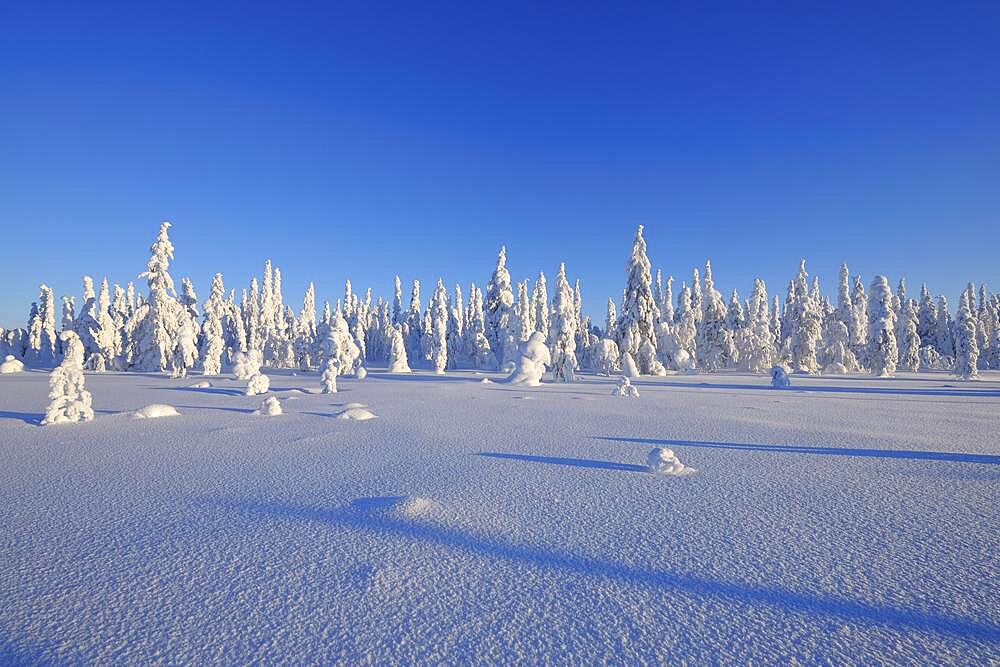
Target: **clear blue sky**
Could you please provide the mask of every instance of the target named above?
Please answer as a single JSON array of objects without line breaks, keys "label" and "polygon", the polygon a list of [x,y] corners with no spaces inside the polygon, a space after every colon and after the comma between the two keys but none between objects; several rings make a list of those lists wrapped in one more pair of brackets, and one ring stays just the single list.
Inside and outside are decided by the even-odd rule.
[{"label": "clear blue sky", "polygon": [[171,219],[177,252],[173,275],[192,277],[203,299],[214,271],[222,271],[228,287],[243,287],[268,256],[284,270],[286,300],[298,304],[308,279],[315,280],[320,299],[338,297],[345,277],[389,297],[393,277],[484,283],[500,245],[507,244],[514,279],[554,272],[560,260],[582,281],[587,310],[602,320],[606,297],[620,294],[634,226],[645,224],[652,264],[683,278],[710,256],[720,289],[747,292],[757,274],[781,293],[803,255],[831,294],[841,260],[869,280],[874,273],[908,277],[913,292],[923,280],[952,299],[968,279],[999,287],[997,239],[1000,232],[1000,3],[834,3],[789,9],[794,3],[748,3],[744,6],[591,3],[454,3],[74,3],[20,2],[0,5],[0,325],[22,325],[42,280],[63,293],[79,294],[82,273],[125,283],[142,270],[159,221]]}]

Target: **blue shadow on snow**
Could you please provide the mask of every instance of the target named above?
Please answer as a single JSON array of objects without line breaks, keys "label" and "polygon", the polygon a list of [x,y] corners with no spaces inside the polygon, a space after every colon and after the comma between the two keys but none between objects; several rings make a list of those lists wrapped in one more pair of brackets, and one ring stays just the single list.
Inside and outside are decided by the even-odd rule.
[{"label": "blue shadow on snow", "polygon": [[478,452],[477,456],[492,458],[577,467],[618,471],[648,473],[649,469],[645,466],[597,460],[520,454],[491,452]]}]

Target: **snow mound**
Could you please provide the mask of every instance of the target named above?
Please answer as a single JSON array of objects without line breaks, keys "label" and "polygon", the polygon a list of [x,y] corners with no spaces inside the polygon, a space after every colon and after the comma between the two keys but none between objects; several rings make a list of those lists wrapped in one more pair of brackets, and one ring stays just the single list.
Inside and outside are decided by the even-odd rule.
[{"label": "snow mound", "polygon": [[482,378],[480,381],[481,384],[489,384],[493,382],[488,378]]},{"label": "snow mound", "polygon": [[24,364],[12,355],[6,355],[5,359],[0,365],[0,374],[9,374],[23,372],[24,368]]},{"label": "snow mound", "polygon": [[343,411],[338,414],[338,418],[345,420],[364,421],[376,418],[377,416],[368,409],[356,407],[343,410]]},{"label": "snow mound", "polygon": [[132,418],[136,419],[155,418],[173,416],[179,416],[180,414],[173,406],[162,404],[150,404],[132,413]]},{"label": "snow mound", "polygon": [[261,406],[255,413],[255,414],[267,416],[277,416],[283,414],[282,409],[278,399],[272,395],[267,398],[262,402]]},{"label": "snow mound", "polygon": [[209,388],[212,386],[210,382],[206,381],[200,381],[187,386],[188,388],[199,389]]},{"label": "snow mound", "polygon": [[787,370],[781,366],[774,366],[771,370],[771,384],[772,388],[779,389],[790,387],[790,381]]},{"label": "snow mound", "polygon": [[695,469],[688,467],[681,463],[673,451],[669,448],[657,447],[650,451],[647,457],[647,465],[651,473],[661,475],[666,475],[681,476],[693,474]]},{"label": "snow mound", "polygon": [[362,408],[366,408],[367,405],[360,403],[355,402],[351,402],[343,405],[342,407],[345,409]]},{"label": "snow mound", "polygon": [[426,519],[441,518],[445,513],[445,507],[433,499],[420,496],[396,496],[394,497],[363,498],[353,501],[352,505],[355,509],[366,513],[401,519]]},{"label": "snow mound", "polygon": [[364,366],[359,366],[355,373],[355,377],[360,380],[366,378],[368,373]]}]

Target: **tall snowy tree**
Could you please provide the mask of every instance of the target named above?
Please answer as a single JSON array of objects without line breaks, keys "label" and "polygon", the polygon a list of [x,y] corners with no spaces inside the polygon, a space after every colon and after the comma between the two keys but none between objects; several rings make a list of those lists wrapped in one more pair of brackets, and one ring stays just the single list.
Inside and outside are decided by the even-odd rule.
[{"label": "tall snowy tree", "polygon": [[497,265],[485,290],[484,313],[487,339],[496,356],[498,366],[502,366],[513,360],[512,355],[514,345],[513,336],[510,329],[514,298],[509,273],[506,267],[506,250],[504,245],[498,253]]},{"label": "tall snowy tree", "polygon": [[553,382],[574,382],[577,360],[575,355],[576,345],[575,341],[577,321],[575,310],[573,293],[566,278],[564,263],[561,263],[558,271],[549,328],[551,339],[550,354]]},{"label": "tall snowy tree", "polygon": [[959,309],[955,322],[955,334],[954,338],[955,356],[954,372],[961,379],[969,380],[978,377],[978,366],[979,348],[977,338],[977,322],[970,303],[969,291],[964,291],[961,296]]},{"label": "tall snowy tree", "polygon": [[727,308],[719,291],[715,289],[713,276],[710,262],[706,260],[704,279],[702,286],[703,317],[697,336],[697,360],[699,367],[709,371],[714,371],[730,367],[734,362],[737,354],[732,334],[726,327]]},{"label": "tall snowy tree", "polygon": [[209,297],[203,305],[204,317],[204,323],[202,329],[201,352],[203,374],[208,375],[217,375],[221,373],[222,356],[225,349],[225,344],[223,336],[223,320],[226,308],[225,299],[225,291],[222,274],[217,272],[213,278]]},{"label": "tall snowy tree", "polygon": [[915,304],[912,300],[906,300],[900,311],[903,323],[896,328],[901,335],[901,340],[897,342],[899,350],[899,365],[902,369],[913,372],[919,370],[920,364],[920,353],[921,341],[918,331],[918,316]]},{"label": "tall snowy tree", "polygon": [[33,306],[28,331],[28,344],[26,354],[26,362],[30,365],[41,367],[51,367],[58,361],[55,322],[55,307],[53,290],[43,283],[39,288],[40,292],[38,304]]},{"label": "tall snowy tree", "polygon": [[168,369],[175,343],[170,334],[177,329],[177,314],[180,308],[176,300],[173,281],[168,271],[174,249],[168,235],[170,222],[162,222],[156,239],[150,247],[151,256],[147,264],[147,270],[138,276],[146,279],[149,290],[149,296],[136,333],[136,355],[134,359],[135,369],[149,371],[162,371]]},{"label": "tall snowy tree", "polygon": [[546,279],[545,274],[540,271],[532,292],[532,303],[534,330],[540,332],[547,341],[548,338],[549,313],[548,308],[548,297]]},{"label": "tall snowy tree", "polygon": [[431,334],[429,356],[435,373],[443,374],[447,365],[447,323],[448,319],[447,294],[441,279],[439,279],[434,291],[430,308],[431,324]]},{"label": "tall snowy tree", "polygon": [[939,294],[937,308],[937,321],[933,338],[935,347],[942,356],[952,358],[955,356],[955,347],[954,338],[952,330],[952,321],[948,306],[946,297]]},{"label": "tall snowy tree", "polygon": [[801,259],[799,271],[793,283],[793,289],[790,302],[791,342],[791,363],[795,371],[805,373],[815,373],[819,371],[817,356],[817,346],[822,330],[822,314],[815,290],[809,291],[805,262]]},{"label": "tall snowy tree", "polygon": [[872,374],[887,378],[895,373],[898,362],[898,349],[895,337],[895,316],[892,306],[894,299],[886,277],[879,275],[874,278],[871,284],[868,306],[869,328],[868,338],[869,342],[868,359]]},{"label": "tall snowy tree", "polygon": [[76,333],[72,331],[65,331],[61,333],[64,355],[60,365],[53,370],[49,378],[50,391],[48,396],[51,401],[40,424],[68,423],[93,420],[94,416],[91,394],[85,388],[85,381],[83,371],[83,347]]},{"label": "tall snowy tree", "polygon": [[[626,266],[627,279],[621,313],[618,318],[616,341],[622,354],[629,353],[634,359],[645,341],[649,341],[655,351],[655,341],[654,328],[658,313],[653,297],[651,286],[652,281],[650,263],[646,253],[646,245],[643,235],[643,225],[638,225],[634,239],[631,254]],[[656,370],[648,365],[639,367],[639,372],[645,374],[652,373]]]}]

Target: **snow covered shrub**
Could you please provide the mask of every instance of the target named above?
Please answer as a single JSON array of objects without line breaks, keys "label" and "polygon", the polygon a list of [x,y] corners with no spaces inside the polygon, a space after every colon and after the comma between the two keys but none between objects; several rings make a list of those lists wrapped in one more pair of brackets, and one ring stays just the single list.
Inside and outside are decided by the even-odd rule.
[{"label": "snow covered shrub", "polygon": [[628,377],[622,376],[618,379],[618,384],[613,388],[611,393],[613,396],[624,397],[639,397],[638,388],[632,385]]},{"label": "snow covered shrub", "polygon": [[529,338],[518,346],[519,355],[515,363],[513,374],[508,378],[508,382],[515,385],[536,386],[540,385],[546,366],[551,363],[551,356],[541,333],[534,331]]},{"label": "snow covered shrub", "polygon": [[366,378],[368,373],[364,366],[358,366],[355,372],[355,379],[362,380]]},{"label": "snow covered shrub", "polygon": [[255,414],[267,416],[278,416],[282,414],[282,409],[279,400],[273,395],[268,397],[262,402],[261,407],[257,410]]},{"label": "snow covered shrub", "polygon": [[647,457],[647,466],[652,474],[665,475],[682,476],[694,473],[694,469],[686,466],[682,463],[671,449],[663,447],[657,447],[650,451]]},{"label": "snow covered shrub", "polygon": [[24,364],[12,355],[8,354],[0,365],[0,374],[10,374],[23,372],[24,368]]},{"label": "snow covered shrub", "polygon": [[633,378],[637,378],[640,376],[638,368],[632,356],[629,352],[625,352],[622,356],[620,364],[622,370],[622,374],[626,377]]},{"label": "snow covered shrub", "polygon": [[266,393],[269,389],[269,377],[258,372],[249,379],[246,391],[246,396],[252,396]]},{"label": "snow covered shrub", "polygon": [[237,352],[233,368],[233,373],[236,379],[241,380],[248,380],[259,372],[261,364],[259,352],[253,350],[246,352]]},{"label": "snow covered shrub", "polygon": [[328,357],[321,376],[322,393],[328,394],[337,393],[337,377],[339,374],[339,366],[336,357]]},{"label": "snow covered shrub", "polygon": [[594,371],[599,374],[609,376],[620,371],[618,360],[620,356],[616,343],[611,338],[604,338],[596,343],[593,349],[593,363]]},{"label": "snow covered shrub", "polygon": [[787,370],[781,366],[774,366],[771,370],[771,387],[777,389],[790,388],[790,381]]},{"label": "snow covered shrub", "polygon": [[84,387],[83,362],[83,346],[78,336],[73,331],[64,331],[60,336],[63,346],[64,356],[60,365],[53,370],[49,378],[50,391],[48,396],[51,400],[41,424],[45,425],[57,423],[66,423],[92,420],[94,416],[91,394]]},{"label": "snow covered shrub", "polygon": [[390,358],[388,371],[392,373],[407,373],[411,372],[408,362],[406,350],[400,327],[398,325],[392,328],[391,338]]}]

